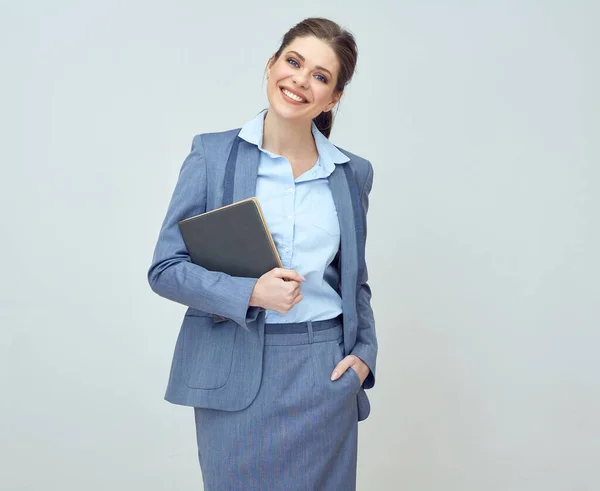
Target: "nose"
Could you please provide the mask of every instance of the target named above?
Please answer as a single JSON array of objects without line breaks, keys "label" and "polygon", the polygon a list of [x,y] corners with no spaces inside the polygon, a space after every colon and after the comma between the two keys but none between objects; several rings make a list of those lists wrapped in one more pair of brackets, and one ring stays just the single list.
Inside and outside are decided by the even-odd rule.
[{"label": "nose", "polygon": [[301,87],[305,89],[308,88],[307,79],[306,75],[304,73],[296,72],[292,78],[293,82]]}]

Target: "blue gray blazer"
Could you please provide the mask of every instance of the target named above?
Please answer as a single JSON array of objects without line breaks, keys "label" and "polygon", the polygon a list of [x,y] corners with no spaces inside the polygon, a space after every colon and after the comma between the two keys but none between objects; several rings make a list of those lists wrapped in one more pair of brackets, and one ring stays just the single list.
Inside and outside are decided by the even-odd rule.
[{"label": "blue gray blazer", "polygon": [[[223,273],[210,271],[192,263],[178,228],[179,220],[255,195],[260,149],[238,137],[239,129],[194,136],[191,152],[184,162],[161,229],[148,275],[149,284],[157,294],[189,307],[184,317],[176,345],[165,399],[176,404],[233,411],[244,409],[252,403],[259,389],[261,381],[264,338],[264,308],[247,307],[256,279],[233,277]],[[373,171],[370,162],[340,148],[351,161],[337,165],[328,179],[339,219],[341,242],[338,266],[340,273],[339,291],[342,297],[344,342],[345,354],[357,354],[370,368],[371,372],[357,395],[359,420],[365,420],[370,412],[370,404],[364,389],[373,387],[375,380],[377,344],[365,258],[366,220],[369,193],[372,185]]]}]

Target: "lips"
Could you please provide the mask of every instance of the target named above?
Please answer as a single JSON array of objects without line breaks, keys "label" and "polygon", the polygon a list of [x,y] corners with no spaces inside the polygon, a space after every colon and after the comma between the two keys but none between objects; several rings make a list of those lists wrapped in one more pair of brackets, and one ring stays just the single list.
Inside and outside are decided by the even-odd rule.
[{"label": "lips", "polygon": [[[280,87],[280,90],[285,97],[289,100],[295,102],[299,104],[304,104],[308,102],[306,99],[299,94],[291,90],[286,87]],[[290,94],[294,96],[296,97],[291,97]],[[284,93],[288,91],[288,94]],[[302,100],[297,100],[298,98]]]}]

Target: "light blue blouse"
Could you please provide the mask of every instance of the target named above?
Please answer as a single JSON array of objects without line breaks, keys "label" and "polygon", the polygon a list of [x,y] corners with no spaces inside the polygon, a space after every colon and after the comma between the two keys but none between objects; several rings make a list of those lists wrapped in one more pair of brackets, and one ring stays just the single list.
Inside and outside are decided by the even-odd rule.
[{"label": "light blue blouse", "polygon": [[286,323],[321,320],[335,317],[342,312],[342,301],[337,289],[340,274],[331,263],[338,251],[340,243],[340,232],[336,209],[329,186],[328,177],[337,165],[350,160],[341,152],[312,123],[312,132],[319,155],[316,164],[303,174],[294,179],[290,162],[285,158],[262,148],[265,109],[242,127],[239,137],[257,146],[261,152],[257,178],[256,195],[275,243],[284,268],[295,270],[307,279],[301,285],[302,301],[284,315],[267,309],[265,323]]}]

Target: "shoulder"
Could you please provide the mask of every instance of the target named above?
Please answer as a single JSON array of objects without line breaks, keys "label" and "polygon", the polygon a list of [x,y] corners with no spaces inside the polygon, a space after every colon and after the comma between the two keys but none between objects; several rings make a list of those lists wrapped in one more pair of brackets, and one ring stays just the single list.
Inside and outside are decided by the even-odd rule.
[{"label": "shoulder", "polygon": [[208,132],[196,134],[193,138],[191,151],[197,153],[202,156],[207,166],[218,165],[226,160],[236,136],[239,132],[241,128],[235,128],[230,130],[215,132]]},{"label": "shoulder", "polygon": [[209,132],[196,134],[193,139],[193,145],[201,145],[206,150],[210,150],[221,149],[225,146],[232,143],[241,128],[235,128],[233,129],[216,132]]},{"label": "shoulder", "polygon": [[336,146],[336,148],[350,159],[349,161],[341,165],[346,165],[350,167],[356,178],[361,189],[363,189],[367,183],[371,182],[373,178],[373,168],[371,162],[367,159],[342,148]]}]

